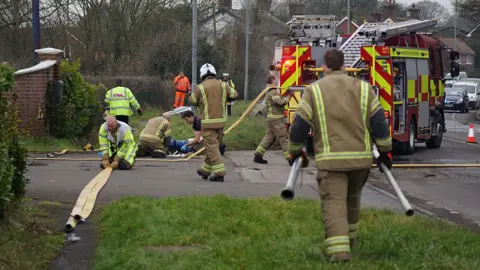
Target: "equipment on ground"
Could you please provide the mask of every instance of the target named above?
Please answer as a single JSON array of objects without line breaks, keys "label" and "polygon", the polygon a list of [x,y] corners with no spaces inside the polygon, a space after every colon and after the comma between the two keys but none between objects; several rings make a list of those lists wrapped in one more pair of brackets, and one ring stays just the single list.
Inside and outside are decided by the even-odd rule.
[{"label": "equipment on ground", "polygon": [[[383,172],[387,178],[389,182],[393,188],[403,207],[407,216],[411,216],[414,215],[414,211],[409,202],[404,195],[401,189],[400,189],[391,172],[384,164],[380,163],[380,166]],[[375,145],[373,147],[374,158],[378,158],[380,154],[379,153]]]},{"label": "equipment on ground", "polygon": [[[278,41],[276,45],[275,56],[270,68],[280,79],[281,92],[293,91],[294,96],[285,107],[285,117],[287,128],[291,125],[304,89],[310,84],[321,78],[323,74],[323,55],[329,48],[336,48],[344,52],[346,72],[350,75],[369,82],[373,87],[385,112],[385,116],[388,121],[395,151],[404,154],[412,154],[416,151],[415,142],[424,142],[428,148],[440,148],[445,131],[444,104],[445,95],[444,88],[445,79],[444,74],[443,52],[450,51],[450,66],[452,74],[458,76],[458,52],[441,46],[439,41],[419,31],[424,31],[437,24],[437,20],[411,20],[400,22],[377,23],[367,22],[362,25],[352,34],[337,36],[330,20],[334,17],[311,15],[295,15],[289,23],[291,29],[288,41]],[[313,150],[311,131],[308,146],[309,153]]]}]

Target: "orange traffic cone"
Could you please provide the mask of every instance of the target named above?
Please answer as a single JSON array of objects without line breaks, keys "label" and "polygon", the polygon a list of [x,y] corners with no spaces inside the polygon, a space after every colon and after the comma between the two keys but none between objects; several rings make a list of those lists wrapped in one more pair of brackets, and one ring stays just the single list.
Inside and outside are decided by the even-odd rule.
[{"label": "orange traffic cone", "polygon": [[477,142],[475,138],[474,133],[473,124],[470,124],[469,128],[469,132],[468,137],[466,143],[474,143],[476,144]]}]

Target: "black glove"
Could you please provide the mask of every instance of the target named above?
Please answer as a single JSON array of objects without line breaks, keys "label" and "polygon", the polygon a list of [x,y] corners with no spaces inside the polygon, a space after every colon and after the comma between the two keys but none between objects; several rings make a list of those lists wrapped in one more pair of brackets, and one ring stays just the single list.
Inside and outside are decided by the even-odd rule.
[{"label": "black glove", "polygon": [[144,115],[143,114],[143,112],[140,107],[137,111],[140,116]]},{"label": "black glove", "polygon": [[308,167],[309,163],[309,160],[307,156],[307,153],[302,150],[302,151],[297,154],[290,154],[290,159],[288,161],[290,166],[292,166],[296,159],[298,159],[300,157],[304,158],[303,159],[301,166],[303,168]]},{"label": "black glove", "polygon": [[380,154],[378,158],[377,159],[377,165],[382,173],[383,171],[381,168],[380,163],[384,164],[390,171],[392,168],[392,154],[389,152],[380,152]]}]

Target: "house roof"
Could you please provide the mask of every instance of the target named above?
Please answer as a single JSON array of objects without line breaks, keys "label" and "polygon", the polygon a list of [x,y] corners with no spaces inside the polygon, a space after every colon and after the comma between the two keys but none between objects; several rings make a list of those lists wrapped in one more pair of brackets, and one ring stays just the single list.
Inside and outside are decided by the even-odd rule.
[{"label": "house roof", "polygon": [[[271,35],[284,35],[288,33],[288,28],[285,22],[282,21],[271,14],[267,11],[260,11],[257,18],[251,18],[250,23],[252,25],[261,32]],[[200,23],[204,23],[213,19],[213,16],[216,16],[220,14],[227,14],[239,21],[245,22],[246,14],[245,10],[241,10],[225,8],[220,8],[215,14],[209,17]],[[257,19],[258,21],[254,20]]]},{"label": "house roof", "polygon": [[[348,20],[348,17],[347,16],[345,17],[340,21],[336,24],[337,27],[347,20]],[[358,25],[352,20],[351,19],[351,24],[352,24],[356,27],[358,28],[360,26]]]},{"label": "house roof", "polygon": [[[457,38],[456,43],[456,50],[461,54],[472,54],[474,55],[475,53],[465,42]],[[440,41],[445,45],[450,48],[454,48],[455,46],[455,39],[451,38],[439,38]]]}]

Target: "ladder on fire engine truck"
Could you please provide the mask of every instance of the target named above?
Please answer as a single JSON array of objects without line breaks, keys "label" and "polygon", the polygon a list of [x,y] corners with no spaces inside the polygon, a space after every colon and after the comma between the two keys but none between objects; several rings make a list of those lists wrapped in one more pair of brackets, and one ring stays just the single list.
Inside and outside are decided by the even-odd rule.
[{"label": "ladder on fire engine truck", "polygon": [[360,26],[340,48],[340,50],[345,54],[345,67],[355,67],[359,63],[361,58],[360,51],[361,47],[367,44],[372,38],[372,32],[374,36],[378,35],[382,35],[383,38],[414,32],[427,28],[435,26],[438,22],[435,20],[410,20],[396,23],[373,23],[367,22]]}]

